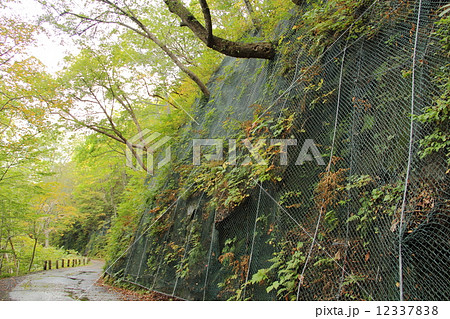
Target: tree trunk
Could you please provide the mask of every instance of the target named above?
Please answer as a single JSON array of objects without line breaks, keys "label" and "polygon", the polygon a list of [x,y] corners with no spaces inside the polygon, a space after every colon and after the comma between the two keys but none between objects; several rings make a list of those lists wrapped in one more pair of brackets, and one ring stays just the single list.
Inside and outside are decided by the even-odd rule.
[{"label": "tree trunk", "polygon": [[190,28],[197,37],[209,47],[214,50],[229,56],[241,58],[253,58],[272,59],[275,55],[275,49],[272,43],[267,42],[255,43],[250,43],[234,42],[215,36],[208,36],[208,31],[183,4],[180,0],[164,0],[170,11],[181,18],[183,24]]},{"label": "tree trunk", "polygon": [[14,259],[15,262],[17,258],[14,246],[12,240],[11,236],[10,238],[9,236],[8,240],[10,244],[12,251]]},{"label": "tree trunk", "polygon": [[[0,275],[2,274],[3,262],[4,257],[4,253],[0,253]],[[0,250],[4,250],[6,249],[6,245],[5,248],[2,248],[1,243],[2,245],[2,235],[3,237],[2,231],[2,227],[0,227]],[[2,218],[2,222],[1,226],[3,226],[3,220]]]},{"label": "tree trunk", "polygon": [[[18,263],[17,257],[14,246],[12,241],[12,237],[9,237],[9,241],[12,251],[12,252],[14,259],[14,266],[18,267],[17,266],[17,261]],[[14,269],[13,271],[13,268],[11,273],[13,273]]]},{"label": "tree trunk", "polygon": [[50,246],[49,243],[49,236],[50,230],[48,229],[46,229],[44,234],[45,236],[45,238],[44,247],[47,248]]},{"label": "tree trunk", "polygon": [[32,255],[29,266],[28,271],[29,272],[30,272],[34,261],[36,248],[37,246],[37,238],[33,239],[35,240],[33,248]]},{"label": "tree trunk", "polygon": [[[0,262],[0,275],[2,274],[3,266],[3,262],[5,257],[5,253],[1,253]],[[0,244],[0,250],[4,250],[6,250],[7,246],[5,244],[5,248],[3,249],[2,248]]]}]

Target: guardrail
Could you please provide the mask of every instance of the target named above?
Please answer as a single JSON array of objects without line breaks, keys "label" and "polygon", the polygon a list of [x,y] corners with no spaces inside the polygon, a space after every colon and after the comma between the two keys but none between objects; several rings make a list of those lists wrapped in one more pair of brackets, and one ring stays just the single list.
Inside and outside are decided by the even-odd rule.
[{"label": "guardrail", "polygon": [[90,258],[84,257],[86,258],[74,258],[56,260],[52,265],[52,260],[48,260],[44,261],[43,270],[51,270],[53,265],[55,267],[54,269],[64,268],[80,266],[88,264],[90,262]]}]

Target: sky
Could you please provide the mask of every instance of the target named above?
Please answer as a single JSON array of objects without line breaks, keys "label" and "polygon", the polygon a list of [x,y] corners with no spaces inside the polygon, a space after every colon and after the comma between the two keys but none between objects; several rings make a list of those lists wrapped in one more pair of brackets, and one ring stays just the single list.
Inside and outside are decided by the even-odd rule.
[{"label": "sky", "polygon": [[[62,69],[63,65],[63,58],[71,52],[75,50],[73,46],[70,46],[70,38],[62,38],[60,35],[56,36],[49,24],[43,24],[43,26],[47,32],[39,34],[36,38],[36,42],[35,46],[29,46],[29,54],[40,60],[47,68],[48,72],[56,72]],[[21,20],[27,22],[33,22],[37,21],[38,16],[44,13],[40,5],[34,0],[22,0],[21,2],[8,4],[11,9],[2,12],[2,15],[9,14],[9,10],[12,15],[20,17]]]}]

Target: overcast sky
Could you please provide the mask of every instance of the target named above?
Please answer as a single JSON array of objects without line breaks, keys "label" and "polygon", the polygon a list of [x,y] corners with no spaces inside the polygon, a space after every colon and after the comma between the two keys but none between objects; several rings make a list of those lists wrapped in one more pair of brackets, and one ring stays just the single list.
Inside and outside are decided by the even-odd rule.
[{"label": "overcast sky", "polygon": [[[63,57],[74,49],[69,46],[70,39],[63,39],[59,36],[55,35],[48,24],[44,24],[43,26],[47,31],[46,33],[42,33],[37,36],[36,46],[31,46],[29,49],[30,55],[34,56],[40,60],[43,64],[47,66],[49,72],[54,72],[60,70],[62,66]],[[20,17],[21,20],[27,22],[36,22],[39,15],[44,13],[42,10],[40,5],[34,0],[22,0],[21,3],[15,3],[9,4],[10,10],[4,11],[1,15],[10,14]]]}]

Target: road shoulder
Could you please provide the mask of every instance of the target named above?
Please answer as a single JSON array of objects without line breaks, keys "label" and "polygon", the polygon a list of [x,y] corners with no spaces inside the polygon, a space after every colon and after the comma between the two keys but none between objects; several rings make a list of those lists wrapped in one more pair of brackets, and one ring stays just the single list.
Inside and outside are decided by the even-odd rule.
[{"label": "road shoulder", "polygon": [[9,293],[21,282],[24,280],[26,276],[19,276],[17,277],[11,277],[0,279],[0,301],[10,301]]}]

